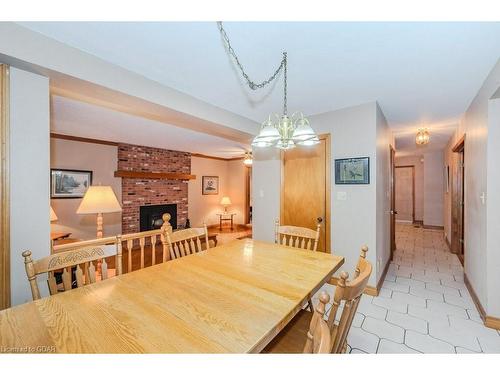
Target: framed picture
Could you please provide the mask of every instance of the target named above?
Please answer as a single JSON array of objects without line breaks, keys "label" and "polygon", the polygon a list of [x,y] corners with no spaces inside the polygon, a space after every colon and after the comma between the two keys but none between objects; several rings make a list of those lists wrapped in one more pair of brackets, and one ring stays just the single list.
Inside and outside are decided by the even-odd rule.
[{"label": "framed picture", "polygon": [[335,184],[369,184],[370,182],[369,157],[361,157],[359,158],[335,159]]},{"label": "framed picture", "polygon": [[75,198],[83,198],[86,191],[92,183],[92,171],[59,169],[51,169],[51,198],[64,198],[68,199]]},{"label": "framed picture", "polygon": [[217,176],[202,176],[202,194],[205,195],[218,195],[219,193],[219,177]]}]

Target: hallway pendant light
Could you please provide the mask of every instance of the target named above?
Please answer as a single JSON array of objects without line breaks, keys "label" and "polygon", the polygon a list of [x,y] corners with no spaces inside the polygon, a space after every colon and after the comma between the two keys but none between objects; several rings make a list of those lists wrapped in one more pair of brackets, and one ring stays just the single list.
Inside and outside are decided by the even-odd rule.
[{"label": "hallway pendant light", "polygon": [[430,139],[430,135],[427,129],[425,128],[420,128],[417,133],[416,137],[416,141],[415,141],[417,145],[424,145],[429,143]]},{"label": "hallway pendant light", "polygon": [[245,158],[244,156],[243,164],[246,166],[252,166],[253,162],[253,159],[251,153],[247,152],[246,154],[245,152]]},{"label": "hallway pendant light", "polygon": [[283,51],[283,57],[280,64],[271,77],[260,83],[256,83],[251,81],[240,62],[233,49],[221,22],[217,22],[221,35],[225,42],[228,50],[248,85],[253,91],[264,87],[271,83],[278,75],[282,70],[284,77],[283,106],[283,111],[282,115],[269,116],[267,120],[263,122],[259,133],[254,139],[252,143],[253,147],[263,148],[268,147],[275,147],[284,150],[291,149],[297,145],[310,146],[318,144],[320,140],[310,125],[308,120],[299,112],[292,114],[290,117],[287,112],[287,53]]}]

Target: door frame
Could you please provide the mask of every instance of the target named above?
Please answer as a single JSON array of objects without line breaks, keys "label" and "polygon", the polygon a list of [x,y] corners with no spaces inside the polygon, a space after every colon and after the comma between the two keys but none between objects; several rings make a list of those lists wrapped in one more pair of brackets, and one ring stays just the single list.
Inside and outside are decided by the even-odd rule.
[{"label": "door frame", "polygon": [[[331,165],[332,167],[331,158],[331,133],[319,134],[318,138],[325,141],[325,218],[323,224],[323,229],[325,232],[325,250],[329,249],[332,253],[331,244],[331,224],[330,220],[331,216]],[[281,150],[280,155],[281,167],[280,186],[280,222],[283,222],[284,204],[284,156],[286,151]]]},{"label": "door frame", "polygon": [[10,188],[9,155],[9,67],[0,63],[0,155],[1,159],[0,176],[0,310],[10,307],[11,302],[10,283]]},{"label": "door frame", "polygon": [[[465,160],[465,139],[466,135],[464,134],[456,143],[452,150],[453,153],[463,154],[462,161],[462,165],[459,165],[459,159],[456,160],[455,167],[452,171],[452,177],[451,191],[452,195],[451,202],[451,242],[450,240],[451,247],[451,251],[457,255],[462,265],[464,265],[465,251],[466,251],[465,244],[465,200],[465,166],[463,165]],[[462,235],[463,238],[456,238],[461,236],[454,232],[453,224],[459,220],[461,221]],[[462,203],[461,214],[461,218],[455,217],[453,207],[461,203]],[[456,193],[458,189],[456,185],[457,183],[461,183],[461,196],[458,202]],[[461,181],[458,181],[457,175],[459,171],[455,168],[462,168]],[[460,241],[462,241],[461,245],[463,249],[463,255],[460,250]]]},{"label": "door frame", "polygon": [[251,165],[249,166],[245,166],[245,213],[244,211],[245,217],[245,224],[249,224],[251,223],[250,218],[250,190],[251,178],[250,178],[252,170],[252,166]]},{"label": "door frame", "polygon": [[393,259],[394,253],[396,249],[395,232],[395,217],[396,213],[395,208],[395,150],[393,146],[389,144],[390,162],[390,182],[389,180],[390,188],[390,219],[389,217],[390,223],[390,261],[394,260]]},{"label": "door frame", "polygon": [[[398,168],[411,168],[412,170],[412,224],[416,223],[415,222],[415,166],[413,165],[399,165],[394,167],[395,169]],[[394,184],[396,180],[395,175],[394,174]],[[394,213],[397,214],[397,212]]]}]

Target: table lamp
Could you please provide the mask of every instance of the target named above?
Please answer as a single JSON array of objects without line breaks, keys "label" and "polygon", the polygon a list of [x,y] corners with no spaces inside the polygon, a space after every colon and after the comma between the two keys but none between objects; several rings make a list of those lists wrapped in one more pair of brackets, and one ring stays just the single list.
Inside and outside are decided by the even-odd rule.
[{"label": "table lamp", "polygon": [[221,201],[220,204],[224,206],[224,213],[227,213],[227,207],[232,204],[230,198],[226,196],[224,196]]},{"label": "table lamp", "polygon": [[55,212],[51,206],[50,207],[50,222],[53,222],[58,220],[58,218]]},{"label": "table lamp", "polygon": [[78,214],[97,214],[97,238],[103,238],[103,214],[106,213],[120,212],[122,209],[111,186],[90,186],[87,190],[79,207],[76,212]]}]

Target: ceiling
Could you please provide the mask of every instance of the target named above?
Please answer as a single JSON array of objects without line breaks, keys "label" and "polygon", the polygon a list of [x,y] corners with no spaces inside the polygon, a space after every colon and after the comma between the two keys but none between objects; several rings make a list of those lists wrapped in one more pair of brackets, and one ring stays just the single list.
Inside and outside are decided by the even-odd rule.
[{"label": "ceiling", "polygon": [[[392,128],[414,133],[423,124],[433,130],[436,123],[456,123],[459,116],[465,111],[484,80],[500,56],[500,23],[363,23],[341,22],[332,23],[316,22],[230,22],[224,24],[234,49],[253,80],[260,81],[267,78],[279,64],[282,51],[288,51],[288,94],[290,111],[300,110],[310,115],[377,100]],[[106,22],[23,22],[24,26],[209,103],[259,122],[282,108],[282,80],[276,81],[270,87],[254,92],[246,86],[227,53],[215,22],[150,22],[128,23]],[[401,142],[397,134],[397,139],[401,147],[411,149],[409,134]],[[442,145],[445,135],[433,137],[432,143],[440,139]]]},{"label": "ceiling", "polygon": [[410,129],[399,129],[394,131],[395,139],[395,147],[397,151],[397,156],[422,155],[428,152],[443,150],[455,132],[458,124],[452,123],[450,124],[435,124],[432,126],[428,127],[430,134],[430,142],[425,145],[417,145],[415,141],[416,137],[416,130]]},{"label": "ceiling", "polygon": [[51,105],[51,132],[68,135],[89,138],[141,145],[146,145],[153,147],[197,153],[226,158],[241,157],[248,147],[240,143],[167,124],[135,116],[94,105],[58,96],[52,96]]}]

